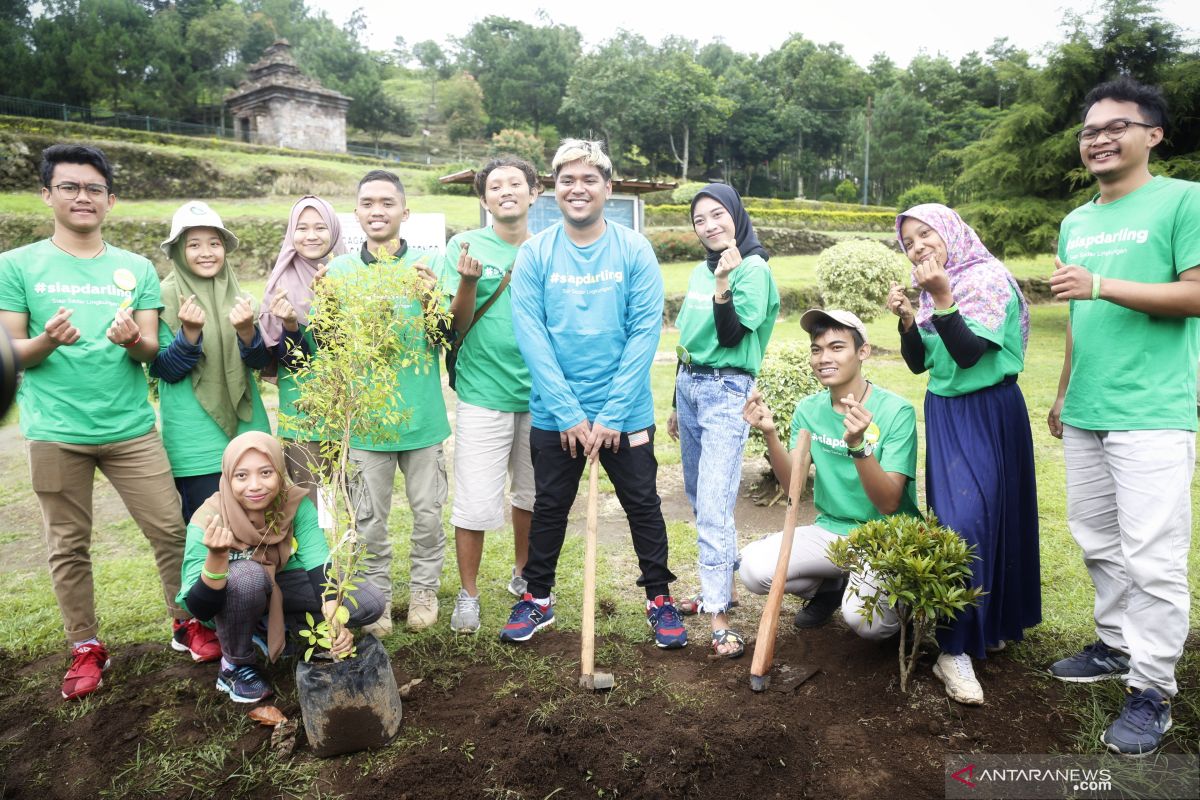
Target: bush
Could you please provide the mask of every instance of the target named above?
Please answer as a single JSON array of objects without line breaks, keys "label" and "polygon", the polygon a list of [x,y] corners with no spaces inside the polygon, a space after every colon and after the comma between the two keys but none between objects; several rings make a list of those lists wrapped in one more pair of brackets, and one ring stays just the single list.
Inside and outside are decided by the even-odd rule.
[{"label": "bush", "polygon": [[687,221],[690,211],[690,204],[698,192],[708,184],[697,182],[685,182],[671,192],[671,200],[674,205],[682,208],[681,218]]},{"label": "bush", "polygon": [[847,178],[841,181],[834,190],[834,194],[837,200],[843,203],[853,203],[859,195],[859,190],[853,181]]},{"label": "bush", "polygon": [[824,307],[850,310],[866,322],[881,314],[891,283],[901,281],[907,269],[908,262],[904,257],[880,242],[864,240],[847,240],[839,243],[821,253],[817,260],[816,276]]},{"label": "bush", "polygon": [[899,214],[917,205],[930,203],[947,204],[947,199],[944,190],[940,187],[932,184],[920,183],[903,192],[897,200]]},{"label": "bush", "polygon": [[[834,565],[851,573],[870,572],[874,586],[852,583],[849,590],[863,601],[866,619],[871,619],[877,608],[894,608],[900,620],[899,658],[901,691],[905,692],[924,637],[941,620],[948,620],[969,606],[975,605],[983,592],[980,587],[967,587],[972,573],[970,565],[977,558],[973,547],[952,530],[939,524],[934,515],[925,520],[902,514],[865,523],[829,546],[829,556]],[[907,626],[913,624],[912,642],[906,644]]]},{"label": "bush", "polygon": [[686,262],[698,262],[706,257],[706,250],[693,232],[689,229],[675,228],[677,229],[656,229],[645,233],[652,246],[659,263]]},{"label": "bush", "polygon": [[532,164],[540,171],[545,171],[548,167],[545,142],[539,137],[533,134],[514,129],[503,129],[492,135],[490,152],[494,155],[513,155],[526,160]]},{"label": "bush", "polygon": [[957,209],[963,219],[974,228],[989,251],[999,257],[1028,254],[1033,255],[1056,251],[1060,220],[1074,207],[1070,201],[1055,201],[1036,198],[1016,198],[1002,201],[972,203]]},{"label": "bush", "polygon": [[[778,435],[786,446],[790,439],[791,420],[800,399],[822,390],[822,386],[813,373],[810,364],[810,349],[807,341],[783,341],[775,340],[768,349],[757,376],[756,386],[771,410]],[[746,448],[752,453],[762,454],[766,453],[765,441],[761,432],[753,428]]]},{"label": "bush", "polygon": [[441,175],[449,175],[468,169],[477,169],[482,165],[477,162],[462,161],[447,164],[437,173],[423,177],[424,193],[434,195],[474,196],[473,183],[442,183],[439,179]]}]

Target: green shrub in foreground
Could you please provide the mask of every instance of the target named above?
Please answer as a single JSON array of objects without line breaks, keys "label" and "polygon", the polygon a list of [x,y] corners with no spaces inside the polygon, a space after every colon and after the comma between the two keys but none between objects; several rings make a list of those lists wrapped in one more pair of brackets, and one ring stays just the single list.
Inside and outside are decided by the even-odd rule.
[{"label": "green shrub in foreground", "polygon": [[824,307],[849,310],[865,321],[869,321],[882,314],[887,294],[893,281],[900,282],[906,273],[908,262],[902,255],[878,241],[860,240],[846,240],[823,251],[818,258],[816,268],[818,286]]},{"label": "green shrub in foreground", "polygon": [[[841,569],[861,574],[869,573],[872,585],[852,584],[849,590],[864,602],[864,614],[869,621],[877,609],[893,608],[900,620],[899,662],[901,691],[905,693],[924,637],[940,621],[947,621],[970,606],[976,605],[983,592],[980,587],[967,587],[973,572],[969,566],[977,558],[972,547],[954,531],[944,526],[931,514],[927,519],[898,515],[865,523],[829,546],[830,560]],[[907,641],[907,626],[912,623],[912,641]]]}]

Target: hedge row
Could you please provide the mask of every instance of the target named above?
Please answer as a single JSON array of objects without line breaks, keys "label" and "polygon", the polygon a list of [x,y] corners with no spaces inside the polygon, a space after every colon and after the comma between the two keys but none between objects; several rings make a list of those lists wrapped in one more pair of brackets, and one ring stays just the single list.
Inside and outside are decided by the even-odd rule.
[{"label": "hedge row", "polygon": [[[825,234],[805,229],[789,228],[756,227],[756,232],[767,251],[774,255],[815,255],[836,243],[835,239]],[[685,261],[697,261],[705,257],[706,252],[691,228],[655,228],[646,230],[646,235],[654,248],[656,256],[661,263]]]},{"label": "hedge row", "polygon": [[[238,250],[230,256],[230,262],[243,278],[262,278],[273,265],[286,229],[286,220],[274,220],[239,218],[235,230],[240,242]],[[156,221],[140,220],[110,220],[104,224],[104,239],[113,245],[150,258],[162,276],[169,268],[169,261],[157,246],[169,233],[169,220]],[[48,237],[53,233],[53,223],[50,215],[8,214],[0,218],[0,253]]]},{"label": "hedge row", "polygon": [[[795,228],[809,228],[819,230],[856,230],[887,231],[893,229],[895,222],[895,211],[837,211],[783,208],[763,208],[753,207],[748,210],[755,225]],[[688,219],[689,207],[680,205],[646,206],[645,221],[647,226],[677,226]]]},{"label": "hedge row", "polygon": [[354,164],[377,165],[384,164],[422,170],[437,170],[439,166],[413,162],[396,162],[345,153],[306,151],[240,142],[234,140],[215,137],[197,137],[45,119],[0,115],[0,131],[48,136],[56,142],[73,141],[101,141],[106,152],[114,143],[132,143],[175,147],[187,149],[301,157],[311,157]]}]

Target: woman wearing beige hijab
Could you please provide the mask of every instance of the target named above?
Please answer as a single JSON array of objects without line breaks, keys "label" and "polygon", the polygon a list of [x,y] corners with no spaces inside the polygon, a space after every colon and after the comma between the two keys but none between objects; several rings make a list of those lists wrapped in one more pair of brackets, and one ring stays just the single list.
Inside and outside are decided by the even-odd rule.
[{"label": "woman wearing beige hijab", "polygon": [[[264,650],[273,663],[285,647],[286,620],[302,620],[305,613],[332,615],[332,600],[322,600],[329,550],[314,507],[305,490],[290,483],[286,474],[282,449],[277,439],[257,431],[241,434],[230,442],[223,455],[219,490],[202,505],[188,525],[179,601],[201,621],[214,621],[222,652],[216,687],[236,702],[254,703],[273,693],[254,661],[255,634],[266,615],[267,636]],[[385,604],[379,591],[365,582],[355,592],[347,627],[338,626],[333,635],[331,650],[338,654],[350,651],[354,638],[348,629],[376,621]]]}]

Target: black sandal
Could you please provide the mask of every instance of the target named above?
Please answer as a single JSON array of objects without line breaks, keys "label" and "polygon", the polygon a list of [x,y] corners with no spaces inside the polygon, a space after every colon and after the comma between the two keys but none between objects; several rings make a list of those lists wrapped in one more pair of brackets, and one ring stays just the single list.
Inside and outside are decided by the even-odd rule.
[{"label": "black sandal", "polygon": [[[743,636],[739,633],[731,629],[720,629],[712,632],[712,638],[713,658],[737,658],[743,655],[745,651],[745,644]],[[721,646],[736,645],[735,649],[724,652],[720,651]]]}]

